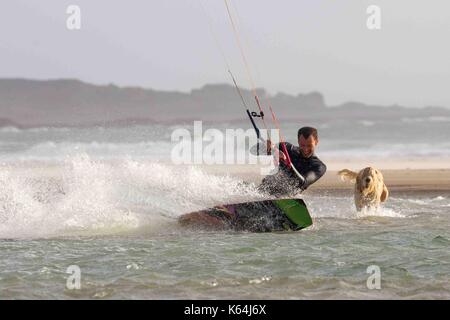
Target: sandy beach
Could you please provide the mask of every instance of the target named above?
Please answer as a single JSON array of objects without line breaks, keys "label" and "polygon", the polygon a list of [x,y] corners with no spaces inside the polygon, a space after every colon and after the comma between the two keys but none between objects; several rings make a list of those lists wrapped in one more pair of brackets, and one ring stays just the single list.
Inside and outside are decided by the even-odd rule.
[{"label": "sandy beach", "polygon": [[[419,190],[423,191],[442,190],[450,190],[450,162],[437,162],[430,164],[428,170],[426,167],[429,163],[426,161],[409,161],[411,162],[381,163],[373,166],[379,169],[383,174],[386,184],[391,191],[400,190]],[[353,184],[343,181],[336,173],[341,169],[347,168],[356,171],[367,166],[360,162],[349,162],[337,161],[327,163],[328,169],[325,175],[315,184],[310,187],[308,192],[315,190],[332,190],[353,189]],[[224,166],[204,166],[202,167],[206,172],[216,174],[228,174],[254,183],[258,183],[264,178],[260,174],[260,167],[253,165],[242,165]]]}]

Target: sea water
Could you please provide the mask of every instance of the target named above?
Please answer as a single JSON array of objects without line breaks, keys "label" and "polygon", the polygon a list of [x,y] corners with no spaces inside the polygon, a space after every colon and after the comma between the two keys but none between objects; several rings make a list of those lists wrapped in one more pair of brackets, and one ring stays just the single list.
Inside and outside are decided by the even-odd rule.
[{"label": "sea water", "polygon": [[[0,212],[0,299],[249,299],[380,299],[384,298],[417,299],[450,299],[450,195],[444,191],[393,191],[389,200],[380,210],[359,213],[355,211],[351,190],[319,190],[303,194],[314,221],[313,227],[298,232],[274,233],[216,232],[181,228],[176,221],[181,214],[209,207],[216,204],[265,199],[253,183],[243,184],[241,179],[224,174],[212,174],[196,167],[176,167],[166,163],[170,149],[170,132],[174,126],[114,128],[45,128],[29,129],[3,128],[1,133]],[[73,265],[79,270],[79,287],[71,287]],[[379,269],[379,286],[373,286],[373,266]],[[386,152],[401,152],[397,145],[387,145]],[[341,152],[357,149],[356,143],[342,148]],[[324,153],[334,151],[325,144]]]}]

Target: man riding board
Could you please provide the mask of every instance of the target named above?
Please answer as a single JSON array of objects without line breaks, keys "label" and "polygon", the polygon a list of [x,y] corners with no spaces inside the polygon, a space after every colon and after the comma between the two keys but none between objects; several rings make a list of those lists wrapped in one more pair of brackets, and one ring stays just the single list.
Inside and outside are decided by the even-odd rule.
[{"label": "man riding board", "polygon": [[[275,152],[279,154],[280,163],[278,172],[263,179],[259,189],[272,195],[276,196],[289,195],[293,195],[303,191],[322,177],[326,171],[326,166],[314,153],[315,149],[319,142],[317,129],[310,127],[303,127],[298,130],[298,147],[288,142],[284,143],[286,148],[283,148],[282,143],[279,143],[278,146],[274,146]],[[266,142],[269,155],[273,146],[270,140]],[[297,172],[288,164],[288,157],[295,168]],[[288,156],[285,153],[287,150]]]}]

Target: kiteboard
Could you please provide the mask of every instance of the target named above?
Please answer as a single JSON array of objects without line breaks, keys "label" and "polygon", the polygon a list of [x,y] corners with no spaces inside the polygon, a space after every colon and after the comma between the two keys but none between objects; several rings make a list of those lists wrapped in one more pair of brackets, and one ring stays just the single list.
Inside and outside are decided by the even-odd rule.
[{"label": "kiteboard", "polygon": [[182,215],[178,220],[181,225],[191,227],[211,229],[257,232],[292,231],[297,231],[303,229],[312,225],[312,220],[306,205],[302,199],[293,198],[283,199],[269,200],[222,205],[211,208]]}]

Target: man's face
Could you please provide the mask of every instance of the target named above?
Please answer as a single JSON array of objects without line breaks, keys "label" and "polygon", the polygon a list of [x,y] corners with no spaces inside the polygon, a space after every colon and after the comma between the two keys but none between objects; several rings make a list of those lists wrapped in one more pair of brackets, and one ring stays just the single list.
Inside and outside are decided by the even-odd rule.
[{"label": "man's face", "polygon": [[305,138],[302,134],[298,140],[299,146],[301,152],[304,157],[308,158],[313,155],[313,154],[318,143],[318,139],[317,141],[311,134],[308,138]]}]

